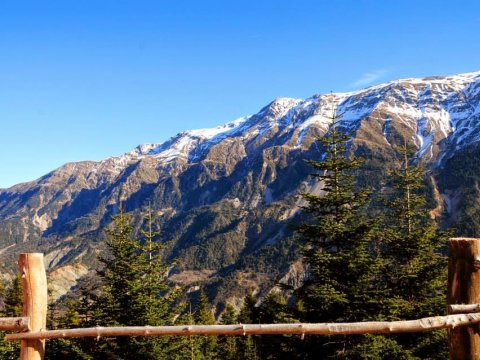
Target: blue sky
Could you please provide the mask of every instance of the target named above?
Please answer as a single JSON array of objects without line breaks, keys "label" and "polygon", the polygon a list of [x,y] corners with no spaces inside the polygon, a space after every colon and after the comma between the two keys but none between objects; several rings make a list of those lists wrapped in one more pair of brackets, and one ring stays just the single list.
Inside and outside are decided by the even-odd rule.
[{"label": "blue sky", "polygon": [[255,113],[275,97],[307,97],[316,93],[347,91],[399,78],[452,74],[479,70],[480,1],[382,0],[311,0],[164,1],[128,0],[5,0],[0,3],[0,187],[7,187],[17,183],[32,180],[69,161],[98,160],[129,151],[140,143],[161,142],[183,130],[216,126],[244,115]]}]

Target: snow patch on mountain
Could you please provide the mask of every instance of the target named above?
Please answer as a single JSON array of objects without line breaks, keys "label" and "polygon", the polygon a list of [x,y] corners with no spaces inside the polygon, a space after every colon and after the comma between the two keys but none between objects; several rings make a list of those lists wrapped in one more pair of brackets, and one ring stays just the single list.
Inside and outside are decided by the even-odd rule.
[{"label": "snow patch on mountain", "polygon": [[392,120],[391,117],[388,117],[385,121],[383,125],[383,131],[382,131],[384,139],[389,146],[393,146],[392,145],[388,139],[388,138],[390,134],[390,128]]},{"label": "snow patch on mountain", "polygon": [[137,146],[134,150],[117,157],[108,158],[113,161],[120,167],[124,167],[129,163],[148,156],[153,157],[163,163],[168,163],[179,158],[188,160],[191,152],[201,149],[206,149],[215,144],[228,137],[233,136],[237,133],[242,131],[242,126],[251,116],[245,116],[223,125],[213,128],[189,130],[178,134],[174,137],[161,144],[144,144]]},{"label": "snow patch on mountain", "polygon": [[423,118],[417,122],[417,132],[416,136],[418,141],[419,150],[417,152],[416,156],[420,158],[424,156],[427,151],[431,146],[431,143],[433,139],[433,134],[427,130],[427,119]]}]

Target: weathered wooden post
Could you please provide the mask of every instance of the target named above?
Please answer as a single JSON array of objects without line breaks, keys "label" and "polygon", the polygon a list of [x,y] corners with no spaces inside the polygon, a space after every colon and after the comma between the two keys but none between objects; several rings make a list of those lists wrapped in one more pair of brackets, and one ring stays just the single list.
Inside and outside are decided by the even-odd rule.
[{"label": "weathered wooden post", "polygon": [[[450,238],[449,255],[448,278],[448,289],[447,298],[449,313],[455,313],[455,304],[480,304],[480,239],[464,238]],[[450,359],[461,360],[465,360],[480,359],[480,328],[478,324],[468,326],[462,326],[449,330],[449,347]]]},{"label": "weathered wooden post", "polygon": [[[29,321],[29,331],[38,331],[46,329],[47,301],[48,292],[46,275],[43,258],[43,254],[39,253],[26,253],[20,254],[19,265],[22,279],[23,297],[23,316],[28,317]],[[36,340],[21,340],[21,349],[20,360],[44,360],[45,340],[34,339]]]}]

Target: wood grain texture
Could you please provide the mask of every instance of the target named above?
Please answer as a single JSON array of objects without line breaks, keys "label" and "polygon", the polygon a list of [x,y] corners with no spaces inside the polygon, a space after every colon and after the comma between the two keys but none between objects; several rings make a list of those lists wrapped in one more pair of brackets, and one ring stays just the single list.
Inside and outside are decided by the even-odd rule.
[{"label": "wood grain texture", "polygon": [[177,335],[181,336],[202,335],[274,335],[278,334],[311,335],[334,335],[396,333],[428,331],[446,328],[455,328],[461,326],[476,324],[480,322],[480,313],[474,314],[460,314],[425,318],[416,320],[385,322],[330,323],[317,323],[257,324],[217,325],[190,325],[149,327],[151,326],[125,327],[102,327],[41,331],[37,331],[7,335],[5,340],[45,339],[62,338],[87,337],[132,336],[160,336]]},{"label": "wood grain texture", "polygon": [[30,320],[26,317],[6,317],[4,318],[0,318],[0,330],[7,331],[21,331],[28,330],[28,320]]}]

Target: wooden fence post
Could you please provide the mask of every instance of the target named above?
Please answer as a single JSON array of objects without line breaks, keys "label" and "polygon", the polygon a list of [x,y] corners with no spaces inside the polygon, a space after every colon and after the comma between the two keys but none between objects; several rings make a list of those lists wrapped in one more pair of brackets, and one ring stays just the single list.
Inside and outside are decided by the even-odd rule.
[{"label": "wooden fence post", "polygon": [[[448,288],[447,299],[448,305],[459,304],[476,304],[480,303],[480,239],[464,238],[451,238],[449,248],[448,283]],[[469,326],[463,326],[449,330],[449,352],[451,360],[467,360],[480,359],[480,341],[479,324]],[[450,313],[452,311],[449,305]]]},{"label": "wooden fence post", "polygon": [[[46,329],[47,301],[48,292],[46,275],[43,258],[43,254],[39,253],[26,253],[20,254],[19,261],[19,266],[22,278],[23,298],[23,316],[29,317],[29,331],[38,331]],[[45,351],[45,340],[21,340],[21,349],[20,360],[43,360]]]}]

